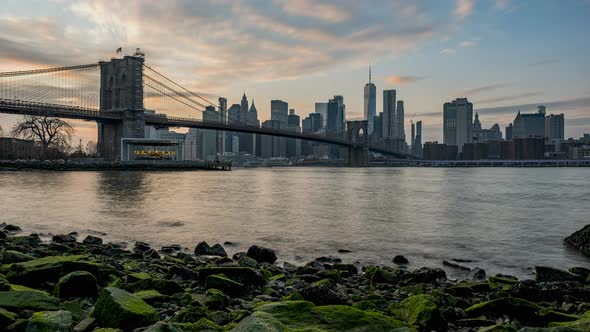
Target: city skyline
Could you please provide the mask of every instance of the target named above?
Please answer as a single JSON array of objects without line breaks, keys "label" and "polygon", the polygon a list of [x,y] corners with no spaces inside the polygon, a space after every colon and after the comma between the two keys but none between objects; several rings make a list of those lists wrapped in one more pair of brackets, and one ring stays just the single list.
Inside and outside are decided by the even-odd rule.
[{"label": "city skyline", "polygon": [[[496,122],[503,128],[511,122],[518,110],[525,113],[534,111],[538,105],[546,105],[550,113],[566,114],[565,137],[580,137],[590,124],[589,111],[590,98],[587,57],[589,50],[585,42],[584,18],[590,11],[588,1],[570,1],[566,3],[554,1],[424,1],[408,3],[376,3],[374,11],[349,2],[317,2],[308,0],[295,2],[191,3],[176,2],[163,4],[147,2],[111,3],[58,1],[61,6],[38,1],[22,2],[8,1],[0,18],[0,30],[6,33],[0,55],[2,70],[17,70],[79,63],[79,58],[90,62],[110,58],[120,46],[127,54],[139,46],[145,51],[149,63],[174,76],[195,90],[226,97],[230,105],[239,101],[244,92],[258,103],[259,119],[270,119],[270,99],[284,99],[302,118],[313,112],[315,102],[324,102],[335,95],[345,96],[347,120],[362,119],[363,99],[360,91],[366,82],[366,67],[371,63],[377,92],[377,111],[382,109],[380,96],[383,90],[397,89],[399,98],[405,101],[405,113],[423,121],[423,142],[442,139],[442,104],[460,97],[470,98],[486,129]],[[95,141],[96,131],[93,125],[74,121],[79,136]],[[0,121],[6,130],[14,116],[0,114]],[[150,5],[168,14],[154,17],[158,10],[150,10]],[[395,16],[398,20],[392,24],[386,14]],[[538,19],[550,15],[551,24]],[[232,51],[243,55],[239,62]],[[411,132],[407,120],[404,131]],[[204,29],[203,34],[195,33],[198,28]],[[228,18],[216,24],[218,17]],[[145,21],[163,23],[146,25]]]}]

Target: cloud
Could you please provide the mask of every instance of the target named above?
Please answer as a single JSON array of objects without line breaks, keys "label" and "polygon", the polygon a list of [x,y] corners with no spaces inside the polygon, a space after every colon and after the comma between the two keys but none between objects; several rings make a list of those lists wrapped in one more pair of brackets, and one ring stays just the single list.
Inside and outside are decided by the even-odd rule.
[{"label": "cloud", "polygon": [[540,96],[544,94],[543,92],[527,92],[529,93],[524,93],[520,94],[504,96],[499,97],[477,100],[473,103],[478,104],[492,104],[500,102],[504,102],[518,100],[524,98],[535,97]]},{"label": "cloud", "polygon": [[460,43],[460,46],[463,47],[473,47],[477,45],[476,42],[472,41],[464,41]]},{"label": "cloud", "polygon": [[472,12],[475,5],[475,0],[456,0],[456,2],[454,14],[458,19],[462,19],[470,15],[471,15]]},{"label": "cloud", "polygon": [[495,7],[500,10],[505,10],[509,8],[511,3],[511,0],[496,0],[495,3]]},{"label": "cloud", "polygon": [[560,60],[555,58],[551,58],[549,59],[545,59],[529,63],[527,65],[531,67],[545,66],[548,65],[555,64],[560,62]]},{"label": "cloud", "polygon": [[452,48],[445,48],[440,51],[440,54],[447,55],[451,55],[456,53],[456,50]]},{"label": "cloud", "polygon": [[498,84],[493,84],[479,87],[462,90],[457,92],[453,93],[454,96],[464,96],[469,97],[483,93],[484,93],[510,86],[510,84],[502,83],[496,83]]},{"label": "cloud", "polygon": [[342,22],[351,18],[352,14],[346,10],[341,6],[334,4],[323,3],[313,0],[299,0],[295,1],[285,0],[281,0],[280,2],[285,12],[291,15],[309,17],[328,22]]},{"label": "cloud", "polygon": [[562,100],[541,102],[537,103],[521,104],[494,107],[482,108],[478,110],[487,114],[516,114],[517,111],[526,112],[536,111],[538,105],[543,105],[547,107],[548,113],[560,113],[565,110],[571,111],[574,110],[586,109],[590,104],[590,97],[581,97],[577,98]]},{"label": "cloud", "polygon": [[413,83],[419,80],[421,80],[427,78],[423,76],[401,76],[393,75],[388,77],[384,80],[388,83],[393,84],[408,84]]}]

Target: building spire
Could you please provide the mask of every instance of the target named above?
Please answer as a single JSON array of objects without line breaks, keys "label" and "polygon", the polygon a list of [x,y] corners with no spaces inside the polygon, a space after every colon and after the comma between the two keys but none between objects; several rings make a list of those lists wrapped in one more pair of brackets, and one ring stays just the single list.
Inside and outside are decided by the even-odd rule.
[{"label": "building spire", "polygon": [[369,84],[371,84],[371,64],[369,67]]}]

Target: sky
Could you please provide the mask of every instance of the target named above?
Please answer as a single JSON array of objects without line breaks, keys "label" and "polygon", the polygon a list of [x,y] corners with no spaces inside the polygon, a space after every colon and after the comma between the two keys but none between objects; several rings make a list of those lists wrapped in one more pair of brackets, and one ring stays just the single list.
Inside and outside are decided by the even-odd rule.
[{"label": "sky", "polygon": [[[119,46],[129,55],[138,47],[146,54],[146,63],[190,89],[215,99],[219,96],[228,97],[228,104],[238,103],[243,93],[254,100],[261,120],[270,118],[270,99],[283,99],[303,118],[313,111],[315,102],[325,102],[334,95],[344,95],[348,120],[363,119],[363,89],[368,80],[368,66],[373,67],[373,82],[377,87],[377,112],[382,111],[382,89],[396,89],[398,98],[404,100],[408,141],[410,119],[423,121],[423,141],[442,140],[442,103],[466,96],[479,114],[482,126],[488,128],[497,122],[503,130],[514,118],[517,111],[532,112],[539,105],[546,105],[548,113],[564,113],[566,118],[566,137],[578,138],[590,130],[590,0],[387,0],[383,1],[333,0],[195,0],[95,0],[79,1],[57,0],[3,0],[0,16],[0,72],[91,63],[112,58]],[[85,140],[96,140],[96,127],[94,123],[73,122],[78,136]],[[16,116],[0,114],[0,123],[6,133]]]}]

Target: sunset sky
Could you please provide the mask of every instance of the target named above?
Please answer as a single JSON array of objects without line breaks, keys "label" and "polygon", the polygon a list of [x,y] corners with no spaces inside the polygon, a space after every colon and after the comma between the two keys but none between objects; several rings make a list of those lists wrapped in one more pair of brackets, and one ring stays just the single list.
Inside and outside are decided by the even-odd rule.
[{"label": "sunset sky", "polygon": [[[405,101],[407,136],[411,114],[424,122],[424,141],[442,140],[442,104],[457,97],[467,97],[479,112],[482,125],[487,128],[498,122],[503,130],[519,109],[524,112],[533,111],[537,105],[546,105],[548,113],[566,113],[566,137],[577,138],[590,131],[590,0],[500,0],[364,1],[276,0],[126,1],[112,0],[66,1],[3,0],[0,15],[0,71],[7,71],[91,63],[111,58],[119,46],[129,55],[139,46],[146,54],[146,63],[188,87],[212,97],[226,96],[229,104],[238,103],[243,93],[255,101],[261,119],[269,118],[271,99],[283,99],[303,117],[314,110],[314,103],[326,101],[336,94],[343,95],[349,121],[362,118],[363,88],[368,79],[368,66],[373,65],[373,81],[377,87],[377,112],[382,111],[382,89],[397,89],[398,98]],[[96,140],[95,124],[75,122],[79,135],[86,140]],[[15,116],[0,114],[0,122],[6,132]]]}]

